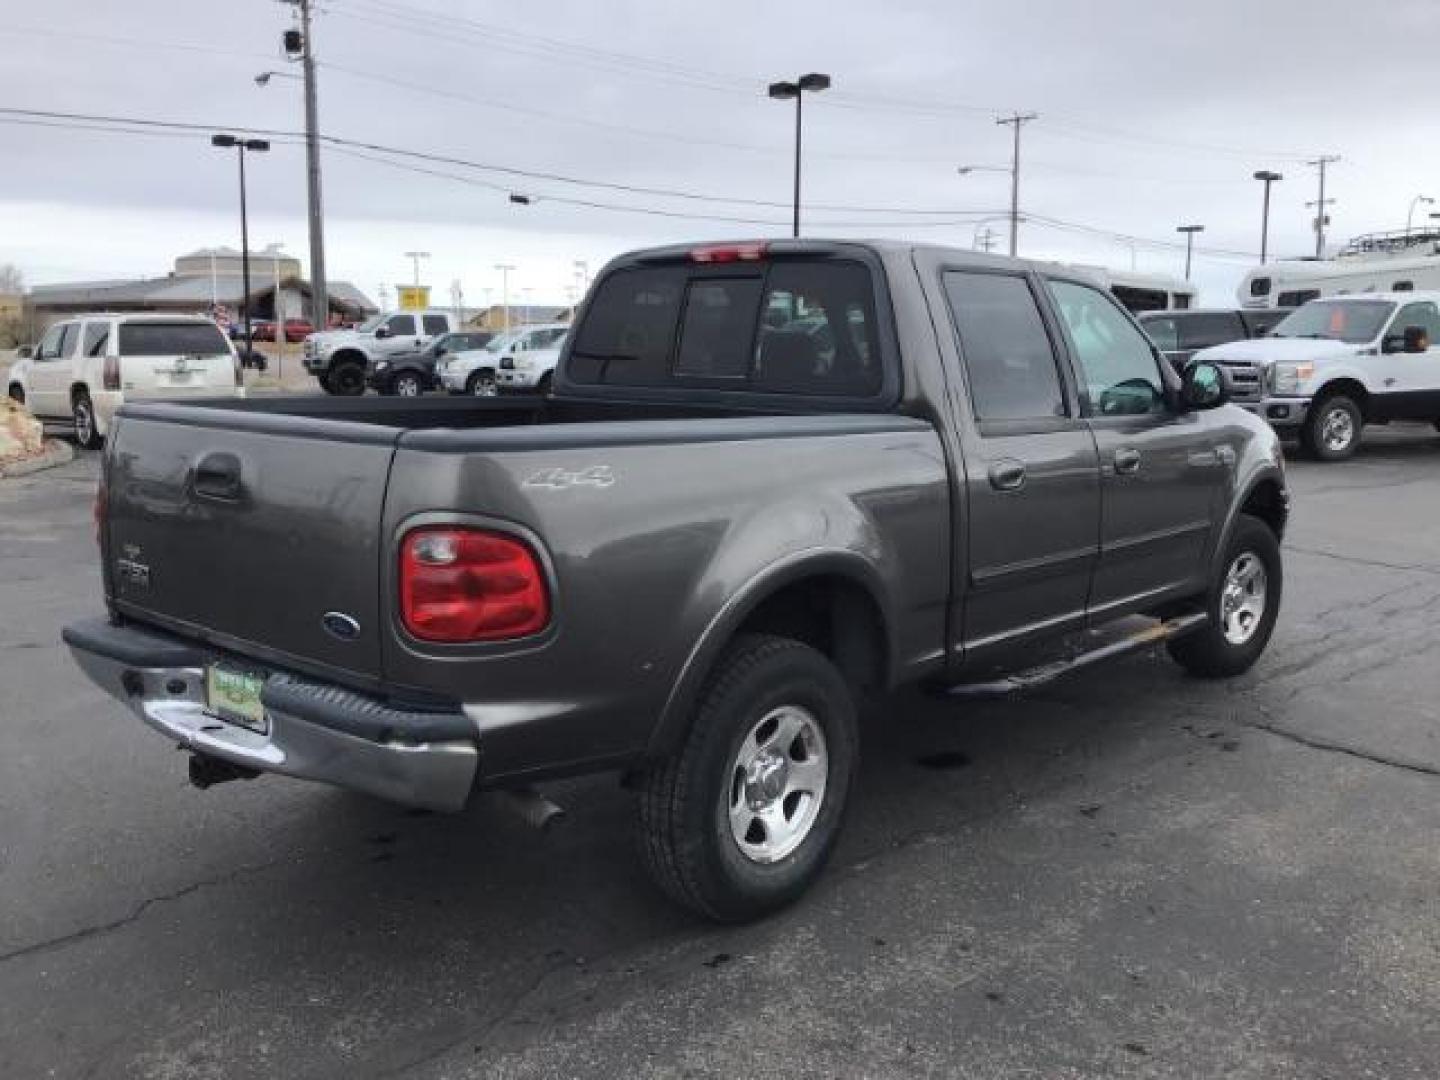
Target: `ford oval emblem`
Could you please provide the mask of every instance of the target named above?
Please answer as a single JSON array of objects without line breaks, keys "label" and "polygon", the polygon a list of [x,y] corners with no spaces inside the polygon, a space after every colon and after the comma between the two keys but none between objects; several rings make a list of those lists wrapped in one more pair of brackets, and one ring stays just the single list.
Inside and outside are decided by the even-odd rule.
[{"label": "ford oval emblem", "polygon": [[357,620],[342,612],[331,611],[324,614],[322,618],[322,623],[327,632],[337,638],[347,641],[352,641],[359,637],[361,628]]}]

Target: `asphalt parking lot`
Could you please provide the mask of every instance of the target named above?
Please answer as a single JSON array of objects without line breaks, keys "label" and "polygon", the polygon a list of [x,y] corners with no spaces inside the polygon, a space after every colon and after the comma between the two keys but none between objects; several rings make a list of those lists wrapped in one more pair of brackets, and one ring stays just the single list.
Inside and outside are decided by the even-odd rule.
[{"label": "asphalt parking lot", "polygon": [[954,707],[905,696],[868,727],[859,797],[832,871],[802,904],[755,927],[719,929],[693,922],[651,891],[630,848],[631,797],[605,777],[555,787],[572,819],[554,834],[536,835],[486,799],[455,818],[421,814],[277,777],[200,792],[187,786],[184,759],[86,682],[58,641],[62,624],[100,608],[91,518],[94,457],[0,487],[0,1077],[308,1077],[833,1076],[1434,1078],[1440,1053],[1440,437],[1420,429],[1373,434],[1355,461],[1332,466],[1295,462],[1285,604],[1274,643],[1253,673],[1230,685],[1191,681],[1161,656],[1140,656],[1077,677],[1023,701]]}]

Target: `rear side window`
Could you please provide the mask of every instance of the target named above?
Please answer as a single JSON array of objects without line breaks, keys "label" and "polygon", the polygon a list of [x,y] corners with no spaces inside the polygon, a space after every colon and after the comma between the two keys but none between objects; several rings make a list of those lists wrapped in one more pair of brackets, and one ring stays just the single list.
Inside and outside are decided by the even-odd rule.
[{"label": "rear side window", "polygon": [[425,335],[435,335],[447,333],[448,328],[448,320],[442,315],[426,315],[422,317]]},{"label": "rear side window", "polygon": [[398,314],[390,317],[384,325],[391,336],[402,336],[415,334],[415,317],[408,314]]},{"label": "rear side window", "polygon": [[956,271],[944,274],[945,293],[958,331],[974,415],[978,421],[1053,419],[1067,414],[1054,351],[1031,290],[1024,278],[1007,275]]},{"label": "rear side window", "polygon": [[819,262],[781,262],[719,274],[688,265],[618,270],[599,284],[575,337],[568,375],[579,383],[625,386],[700,385],[757,392],[870,397],[880,390],[882,376],[871,272],[860,263],[835,260]]},{"label": "rear side window", "polygon": [[1237,315],[1229,312],[1195,313],[1179,320],[1180,341],[1182,349],[1195,350],[1244,339],[1246,335]]},{"label": "rear side window", "polygon": [[78,323],[66,323],[63,327],[56,354],[60,358],[69,357],[74,350],[76,339],[79,335],[80,327]]},{"label": "rear side window", "polygon": [[121,323],[118,332],[119,354],[123,357],[224,354],[229,351],[226,339],[215,324],[207,322],[162,322],[147,321]]},{"label": "rear side window", "polygon": [[108,338],[109,322],[87,322],[84,327],[84,333],[82,346],[84,355],[88,357],[97,357],[103,354]]}]

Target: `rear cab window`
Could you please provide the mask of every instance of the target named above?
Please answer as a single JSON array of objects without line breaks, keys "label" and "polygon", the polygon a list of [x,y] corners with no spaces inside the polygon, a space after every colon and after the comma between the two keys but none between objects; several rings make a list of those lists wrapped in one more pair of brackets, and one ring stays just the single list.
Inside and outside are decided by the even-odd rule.
[{"label": "rear cab window", "polygon": [[120,323],[118,331],[119,356],[125,357],[180,356],[211,356],[229,353],[229,344],[217,326],[210,322],[192,322],[138,321]]},{"label": "rear cab window", "polygon": [[622,266],[609,272],[598,285],[574,334],[567,375],[576,384],[600,387],[703,389],[761,395],[875,399],[885,387],[876,299],[878,272],[859,257],[786,254],[770,258],[744,257],[719,263],[680,259],[658,266]]}]

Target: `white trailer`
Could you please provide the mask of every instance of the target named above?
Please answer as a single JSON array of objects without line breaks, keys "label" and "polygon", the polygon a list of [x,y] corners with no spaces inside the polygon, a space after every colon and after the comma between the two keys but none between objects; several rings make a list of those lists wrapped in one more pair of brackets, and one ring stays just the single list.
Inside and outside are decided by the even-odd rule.
[{"label": "white trailer", "polygon": [[1341,295],[1440,289],[1440,230],[1425,228],[1367,234],[1352,239],[1334,258],[1279,260],[1254,268],[1244,276],[1236,294],[1242,307],[1297,307],[1313,299]]}]

